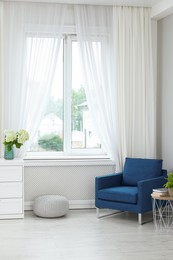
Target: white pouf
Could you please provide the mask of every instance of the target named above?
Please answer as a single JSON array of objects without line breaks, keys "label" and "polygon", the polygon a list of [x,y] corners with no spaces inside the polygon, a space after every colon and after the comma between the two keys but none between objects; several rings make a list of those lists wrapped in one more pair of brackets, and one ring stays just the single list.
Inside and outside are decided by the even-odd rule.
[{"label": "white pouf", "polygon": [[33,209],[34,213],[38,216],[43,217],[52,218],[64,216],[68,212],[69,208],[69,202],[65,197],[57,195],[44,195],[38,197],[34,200]]}]

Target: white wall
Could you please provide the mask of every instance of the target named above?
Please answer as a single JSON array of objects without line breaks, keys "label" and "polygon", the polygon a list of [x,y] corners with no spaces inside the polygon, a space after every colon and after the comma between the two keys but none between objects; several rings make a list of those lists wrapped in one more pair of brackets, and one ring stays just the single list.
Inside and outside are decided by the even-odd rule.
[{"label": "white wall", "polygon": [[110,163],[102,165],[101,162],[95,163],[89,162],[87,164],[83,163],[73,163],[73,165],[69,165],[68,163],[64,163],[60,165],[40,165],[36,163],[31,165],[25,164],[24,170],[25,168],[24,186],[25,210],[29,210],[32,209],[32,205],[35,198],[40,195],[49,194],[55,194],[65,196],[70,202],[70,208],[90,208],[94,207],[95,191],[95,177],[112,173],[114,173],[114,165]]},{"label": "white wall", "polygon": [[157,135],[158,147],[158,157],[160,157],[164,160],[164,164],[165,168],[169,171],[173,171],[173,14],[163,19],[158,22],[158,96],[157,123],[158,137]]}]

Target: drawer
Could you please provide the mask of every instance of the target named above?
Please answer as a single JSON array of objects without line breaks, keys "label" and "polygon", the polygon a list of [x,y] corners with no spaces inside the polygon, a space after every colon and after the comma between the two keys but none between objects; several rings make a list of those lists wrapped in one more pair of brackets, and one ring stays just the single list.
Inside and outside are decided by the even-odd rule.
[{"label": "drawer", "polygon": [[23,200],[21,199],[0,199],[0,214],[19,214],[23,213]]},{"label": "drawer", "polygon": [[0,182],[9,181],[22,181],[22,175],[23,167],[21,166],[0,166]]},{"label": "drawer", "polygon": [[0,199],[3,198],[21,198],[23,194],[23,192],[22,183],[20,182],[18,183],[0,183]]}]

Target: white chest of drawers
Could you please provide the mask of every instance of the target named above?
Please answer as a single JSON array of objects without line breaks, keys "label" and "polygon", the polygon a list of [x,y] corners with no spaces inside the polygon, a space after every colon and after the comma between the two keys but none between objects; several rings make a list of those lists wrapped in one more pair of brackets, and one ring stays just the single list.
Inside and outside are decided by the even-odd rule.
[{"label": "white chest of drawers", "polygon": [[0,159],[0,219],[21,218],[25,217],[24,216],[24,173],[23,160],[17,159],[12,160],[8,160]]}]

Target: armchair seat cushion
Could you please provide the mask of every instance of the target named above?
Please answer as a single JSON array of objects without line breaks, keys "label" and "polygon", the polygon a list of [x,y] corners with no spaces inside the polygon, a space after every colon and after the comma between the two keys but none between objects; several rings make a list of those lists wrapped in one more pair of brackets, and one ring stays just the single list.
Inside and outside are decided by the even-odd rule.
[{"label": "armchair seat cushion", "polygon": [[127,186],[122,186],[120,187],[113,187],[99,190],[98,193],[98,199],[106,200],[111,201],[121,202],[126,203],[136,204],[137,203],[137,199],[138,189],[137,187]]}]

